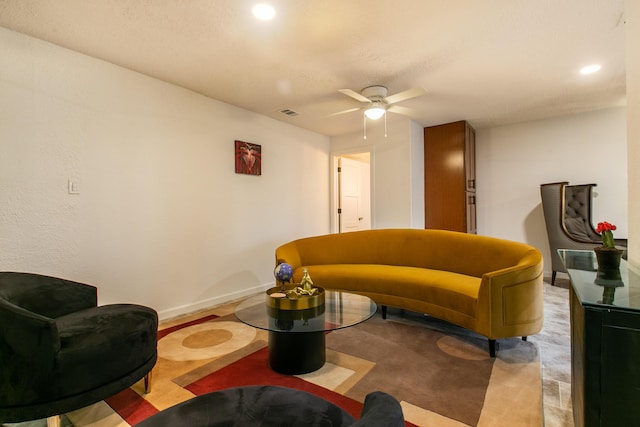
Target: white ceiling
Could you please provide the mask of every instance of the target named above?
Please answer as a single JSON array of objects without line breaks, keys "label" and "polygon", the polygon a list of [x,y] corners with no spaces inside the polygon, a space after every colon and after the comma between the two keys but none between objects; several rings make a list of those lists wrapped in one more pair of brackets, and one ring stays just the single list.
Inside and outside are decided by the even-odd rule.
[{"label": "white ceiling", "polygon": [[[417,86],[429,90],[428,95],[397,104],[418,111],[412,119],[424,126],[465,119],[479,128],[625,105],[624,0],[266,0],[275,6],[278,14],[271,22],[259,22],[251,16],[252,0],[0,0],[0,25],[198,92],[206,96],[330,136],[363,130],[363,120],[361,111],[326,118],[330,114],[360,105],[337,90],[347,88],[357,91],[374,83],[387,86],[391,95]],[[596,62],[604,66],[599,73],[585,77],[577,73],[581,66]],[[300,113],[293,118],[280,113],[283,108]]]}]

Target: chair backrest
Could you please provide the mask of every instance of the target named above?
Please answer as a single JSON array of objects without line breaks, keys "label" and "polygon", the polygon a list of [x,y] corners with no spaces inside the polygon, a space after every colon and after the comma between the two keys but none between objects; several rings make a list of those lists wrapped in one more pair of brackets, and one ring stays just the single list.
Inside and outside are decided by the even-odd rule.
[{"label": "chair backrest", "polygon": [[576,185],[570,186],[568,182],[554,182],[540,185],[543,210],[549,243],[553,271],[567,272],[557,252],[558,249],[592,249],[597,246],[599,237],[591,225],[591,188],[597,184]]},{"label": "chair backrest", "polygon": [[[580,185],[566,185],[564,188],[564,199],[563,203],[564,209],[564,219],[565,227],[569,233],[578,240],[587,242],[598,241],[600,237],[593,227],[592,214],[592,190],[597,184],[582,184]],[[576,224],[580,224],[577,228],[573,228]]]},{"label": "chair backrest", "polygon": [[[11,354],[18,355],[26,360],[50,360],[53,364],[54,353],[60,349],[60,343],[55,320],[27,310],[14,304],[0,296],[0,361],[8,360]],[[4,363],[0,363],[4,367]]]},{"label": "chair backrest", "polygon": [[97,289],[93,286],[64,279],[32,273],[16,272],[0,272],[0,297],[23,309],[54,319],[69,313],[97,306]]},{"label": "chair backrest", "polygon": [[[16,402],[30,401],[37,393],[36,387],[43,378],[48,378],[56,363],[56,354],[60,351],[61,343],[58,328],[55,318],[80,305],[80,298],[66,289],[76,286],[74,282],[42,275],[18,272],[0,272],[0,406],[11,406]],[[85,300],[84,307],[94,303],[93,287],[79,286]],[[72,309],[67,306],[67,300],[71,301]]]},{"label": "chair backrest", "polygon": [[60,341],[57,326],[55,320],[30,311],[18,306],[0,294],[0,413],[7,407],[12,407],[26,400],[35,399],[40,378],[48,378],[55,365],[55,354],[60,350]]},{"label": "chair backrest", "polygon": [[54,305],[53,301],[42,295],[39,284],[43,276],[11,272],[0,272],[0,344],[3,348],[0,354],[0,360],[8,358],[7,352],[14,353],[27,360],[44,360],[52,358],[60,345],[57,328],[55,320],[47,315],[46,310],[38,310],[39,306]]}]

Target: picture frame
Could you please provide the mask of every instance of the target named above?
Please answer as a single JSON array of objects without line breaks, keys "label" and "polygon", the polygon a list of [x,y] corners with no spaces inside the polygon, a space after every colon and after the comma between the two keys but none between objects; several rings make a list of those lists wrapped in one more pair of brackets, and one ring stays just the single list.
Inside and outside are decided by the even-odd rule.
[{"label": "picture frame", "polygon": [[261,145],[243,141],[235,140],[235,172],[239,174],[257,175],[261,175],[261,165],[262,161],[261,156]]}]

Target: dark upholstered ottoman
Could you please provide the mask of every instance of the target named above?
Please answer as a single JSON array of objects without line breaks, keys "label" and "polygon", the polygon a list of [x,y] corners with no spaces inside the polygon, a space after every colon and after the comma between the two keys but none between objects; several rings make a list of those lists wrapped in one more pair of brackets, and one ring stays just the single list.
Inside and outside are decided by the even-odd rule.
[{"label": "dark upholstered ottoman", "polygon": [[366,398],[360,421],[356,420],[341,408],[315,395],[303,391],[277,386],[245,386],[218,391],[199,396],[158,413],[137,424],[136,427],[152,427],[185,426],[194,427],[239,426],[247,427],[258,426],[265,427],[274,426],[355,426],[388,427],[404,426],[404,420],[400,404],[390,395],[380,392],[370,393]]}]

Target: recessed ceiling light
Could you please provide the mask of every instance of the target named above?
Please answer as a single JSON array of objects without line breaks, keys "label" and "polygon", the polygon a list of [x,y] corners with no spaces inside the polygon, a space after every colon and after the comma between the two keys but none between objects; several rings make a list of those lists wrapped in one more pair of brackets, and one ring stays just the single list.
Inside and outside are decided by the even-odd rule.
[{"label": "recessed ceiling light", "polygon": [[597,64],[593,64],[581,68],[580,71],[581,74],[586,75],[594,73],[600,70],[601,69],[601,65]]},{"label": "recessed ceiling light", "polygon": [[253,15],[257,18],[261,20],[270,20],[274,18],[275,14],[275,9],[270,5],[265,3],[261,3],[255,5],[252,10]]}]

